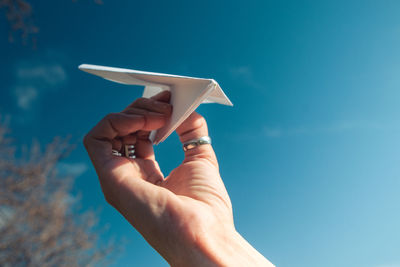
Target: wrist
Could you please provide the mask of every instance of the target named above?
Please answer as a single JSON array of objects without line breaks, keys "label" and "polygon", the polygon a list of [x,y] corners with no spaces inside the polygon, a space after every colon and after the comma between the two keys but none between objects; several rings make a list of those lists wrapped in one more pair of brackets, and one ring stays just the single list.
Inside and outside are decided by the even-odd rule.
[{"label": "wrist", "polygon": [[194,264],[197,266],[258,266],[273,267],[274,265],[269,261],[253,247],[233,228],[222,232],[221,231],[216,233],[204,235],[198,240],[197,248],[201,256],[199,264]]}]

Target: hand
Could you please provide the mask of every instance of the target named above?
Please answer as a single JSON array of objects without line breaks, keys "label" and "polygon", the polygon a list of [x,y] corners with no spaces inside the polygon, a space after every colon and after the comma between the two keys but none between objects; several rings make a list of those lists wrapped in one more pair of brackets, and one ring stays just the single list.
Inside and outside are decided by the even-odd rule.
[{"label": "hand", "polygon": [[[215,265],[244,266],[273,266],[236,232],[233,221],[231,202],[219,173],[217,160],[211,145],[202,145],[185,152],[185,158],[181,165],[172,171],[169,176],[164,177],[155,158],[152,143],[148,139],[150,131],[161,128],[168,121],[173,108],[169,103],[170,92],[165,91],[149,99],[139,98],[121,112],[107,115],[85,136],[84,143],[98,175],[106,200],[120,212],[165,259],[173,266],[211,266]],[[199,114],[194,113],[176,130],[182,142],[208,135],[206,122]],[[135,145],[135,159],[112,155],[112,149],[121,150],[126,143]]]}]

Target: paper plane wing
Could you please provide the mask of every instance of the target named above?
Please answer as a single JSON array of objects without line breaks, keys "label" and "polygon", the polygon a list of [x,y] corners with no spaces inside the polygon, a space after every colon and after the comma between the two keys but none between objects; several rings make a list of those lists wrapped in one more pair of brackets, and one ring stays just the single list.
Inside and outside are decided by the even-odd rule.
[{"label": "paper plane wing", "polygon": [[171,103],[173,107],[173,111],[169,122],[162,128],[151,133],[150,138],[155,144],[162,142],[202,103],[217,103],[232,106],[234,106],[215,80],[198,78],[142,71],[93,65],[83,64],[78,67],[84,71],[114,82],[130,85],[140,85],[145,86],[143,97],[150,97],[162,91],[167,90],[171,91]]}]

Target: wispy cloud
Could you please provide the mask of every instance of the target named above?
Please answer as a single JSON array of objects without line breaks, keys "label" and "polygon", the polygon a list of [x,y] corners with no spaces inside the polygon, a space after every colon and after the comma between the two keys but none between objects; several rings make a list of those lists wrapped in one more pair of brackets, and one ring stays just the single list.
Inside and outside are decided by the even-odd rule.
[{"label": "wispy cloud", "polygon": [[28,110],[32,108],[34,103],[47,91],[54,90],[58,88],[66,82],[67,78],[66,72],[62,65],[58,63],[32,60],[33,61],[22,61],[17,63],[15,69],[15,83],[12,89],[15,97],[17,106],[24,110]]},{"label": "wispy cloud", "polygon": [[260,89],[265,89],[265,85],[258,81],[255,76],[253,70],[248,66],[240,66],[236,67],[231,67],[229,70],[231,76],[236,80],[243,83],[243,84],[252,88],[262,90]]},{"label": "wispy cloud", "polygon": [[266,137],[275,138],[281,137],[282,133],[282,130],[278,128],[268,127],[264,127],[262,132]]},{"label": "wispy cloud", "polygon": [[25,65],[20,65],[17,69],[16,73],[18,78],[30,82],[40,82],[45,84],[49,86],[55,86],[65,81],[66,79],[66,74],[64,68],[60,64],[52,63],[54,64],[44,63],[37,65],[30,66],[25,63]]},{"label": "wispy cloud", "polygon": [[332,133],[337,132],[342,132],[356,130],[383,130],[388,128],[390,126],[385,124],[373,121],[363,120],[356,120],[354,121],[340,121],[329,124],[324,126],[318,127],[317,128],[313,130],[315,131]]},{"label": "wispy cloud", "polygon": [[335,121],[328,123],[317,125],[290,126],[268,125],[262,125],[257,129],[247,130],[229,134],[230,138],[241,141],[246,140],[257,140],[265,138],[272,139],[300,136],[333,135],[338,134],[359,133],[376,132],[374,133],[393,131],[399,132],[400,130],[398,123],[390,122],[378,122],[363,120],[347,120],[345,121]]},{"label": "wispy cloud", "polygon": [[70,175],[76,177],[80,176],[88,170],[88,168],[87,164],[80,162],[75,163],[67,162],[61,162],[57,164],[57,168],[60,173],[66,175]]},{"label": "wispy cloud", "polygon": [[264,126],[261,132],[265,137],[272,138],[276,138],[284,136],[313,135],[311,134],[329,134],[342,133],[354,131],[374,131],[395,130],[396,128],[395,124],[382,123],[371,121],[356,120],[354,121],[338,121],[324,124],[324,125],[305,126],[289,127],[278,127]]},{"label": "wispy cloud", "polygon": [[36,99],[38,95],[38,91],[35,87],[27,85],[25,86],[20,85],[15,87],[14,93],[16,97],[17,105],[19,107],[26,110],[30,108],[31,107],[31,103]]}]

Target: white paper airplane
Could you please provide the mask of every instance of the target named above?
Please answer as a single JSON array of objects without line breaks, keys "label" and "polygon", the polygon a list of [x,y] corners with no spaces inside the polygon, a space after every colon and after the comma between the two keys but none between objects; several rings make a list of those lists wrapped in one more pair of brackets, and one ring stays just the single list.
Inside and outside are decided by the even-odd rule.
[{"label": "white paper airplane", "polygon": [[143,97],[150,97],[164,90],[171,90],[171,98],[170,102],[174,108],[170,119],[164,127],[150,134],[150,139],[153,143],[157,144],[164,141],[201,103],[217,103],[232,106],[234,106],[215,80],[189,77],[166,74],[141,71],[128,69],[100,66],[96,65],[82,64],[78,68],[84,71],[114,82],[131,85],[141,85],[145,86]]}]

